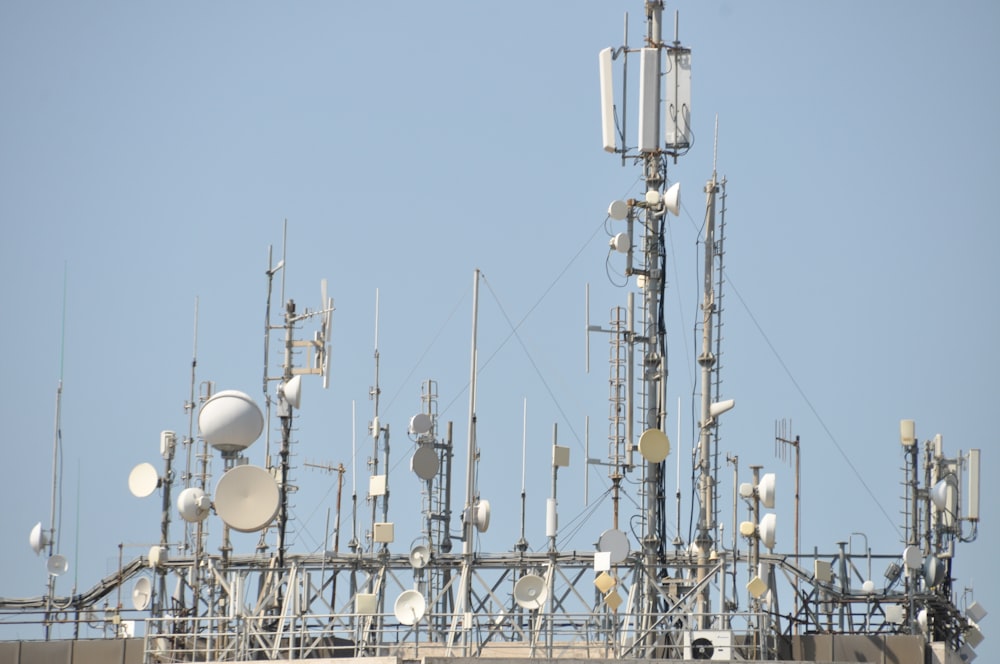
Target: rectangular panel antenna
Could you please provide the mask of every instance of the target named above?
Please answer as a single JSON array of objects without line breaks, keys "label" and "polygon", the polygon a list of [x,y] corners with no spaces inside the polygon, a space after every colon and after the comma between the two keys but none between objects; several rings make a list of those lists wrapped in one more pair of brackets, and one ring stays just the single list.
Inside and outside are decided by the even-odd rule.
[{"label": "rectangular panel antenna", "polygon": [[980,449],[971,449],[969,452],[969,464],[968,505],[967,518],[972,521],[979,521],[980,479]]},{"label": "rectangular panel antenna", "polygon": [[601,50],[599,56],[602,133],[603,147],[605,151],[614,153],[616,149],[616,128],[614,118],[613,82],[612,69],[612,47]]},{"label": "rectangular panel antenna", "polygon": [[665,144],[667,148],[676,150],[689,148],[691,144],[690,110],[691,104],[691,53],[689,49],[670,49],[667,56],[668,70],[666,75]]},{"label": "rectangular panel antenna", "polygon": [[660,147],[659,113],[660,103],[660,63],[659,48],[643,48],[640,52],[640,77],[639,98],[638,147],[641,152],[656,152]]}]

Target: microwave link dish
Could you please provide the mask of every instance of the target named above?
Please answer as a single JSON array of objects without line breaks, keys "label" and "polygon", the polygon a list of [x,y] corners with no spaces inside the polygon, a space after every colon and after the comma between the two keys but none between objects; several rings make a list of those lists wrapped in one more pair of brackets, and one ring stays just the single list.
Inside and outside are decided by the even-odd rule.
[{"label": "microwave link dish", "polygon": [[149,607],[152,594],[152,585],[149,577],[140,577],[133,588],[132,593],[132,600],[134,609],[138,611],[142,611]]},{"label": "microwave link dish", "polygon": [[401,624],[406,625],[413,625],[421,620],[424,615],[426,608],[426,602],[422,594],[415,590],[407,590],[399,595],[394,605],[394,615]]},{"label": "microwave link dish", "polygon": [[665,433],[658,429],[649,429],[641,434],[638,446],[640,454],[650,463],[659,463],[664,461],[670,453],[670,444],[669,439]]},{"label": "microwave link dish", "polygon": [[418,436],[430,433],[433,423],[431,416],[425,413],[419,413],[410,418],[409,429],[410,433]]},{"label": "microwave link dish", "polygon": [[279,385],[279,396],[283,396],[286,401],[295,409],[299,409],[301,404],[301,397],[302,391],[300,375],[295,375],[286,382]]},{"label": "microwave link dish", "polygon": [[44,548],[49,545],[50,539],[47,533],[42,528],[41,522],[38,522],[32,529],[29,535],[29,544],[36,555],[39,555]]},{"label": "microwave link dish", "polygon": [[54,554],[47,559],[46,567],[49,574],[53,576],[60,576],[68,571],[69,567],[68,561],[62,554]]},{"label": "microwave link dish", "polygon": [[234,390],[226,390],[217,393],[203,404],[198,414],[198,424],[201,437],[216,449],[224,453],[237,453],[249,447],[262,433],[264,424],[263,414],[255,402],[245,393]]},{"label": "microwave link dish", "polygon": [[177,499],[177,508],[183,520],[189,523],[195,523],[203,521],[209,514],[211,506],[211,501],[202,489],[198,487],[190,487],[181,491]]},{"label": "microwave link dish", "polygon": [[515,601],[521,608],[532,610],[537,610],[542,608],[547,598],[547,591],[544,579],[540,576],[533,574],[527,574],[518,580],[515,584],[513,593]]},{"label": "microwave link dish", "polygon": [[220,517],[231,528],[240,532],[257,532],[268,526],[277,515],[280,504],[280,496],[277,484],[268,471],[253,465],[234,466],[218,480],[215,493],[215,508]]},{"label": "microwave link dish", "polygon": [[622,562],[627,558],[630,548],[627,534],[617,529],[608,529],[603,532],[599,538],[597,546],[599,551],[604,552],[610,552],[610,564],[617,564]]},{"label": "microwave link dish", "polygon": [[143,498],[152,494],[157,488],[159,484],[159,476],[154,466],[147,462],[136,465],[131,471],[128,479],[128,483],[130,491],[136,497]]},{"label": "microwave link dish", "polygon": [[411,459],[411,470],[422,480],[431,480],[437,475],[440,464],[437,454],[431,445],[421,445],[415,451]]},{"label": "microwave link dish", "polygon": [[409,561],[412,568],[417,569],[421,569],[426,566],[430,559],[430,551],[427,546],[421,545],[416,545],[411,551],[409,555]]}]

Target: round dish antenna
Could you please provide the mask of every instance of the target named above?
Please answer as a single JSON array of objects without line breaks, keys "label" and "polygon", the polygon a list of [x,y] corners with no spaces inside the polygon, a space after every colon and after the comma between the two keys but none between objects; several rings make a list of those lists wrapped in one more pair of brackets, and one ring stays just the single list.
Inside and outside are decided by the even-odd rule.
[{"label": "round dish antenna", "polygon": [[299,409],[301,404],[301,375],[295,375],[286,382],[279,385],[279,395],[284,397],[287,402],[295,409]]},{"label": "round dish antenna", "polygon": [[638,446],[640,454],[650,463],[659,463],[665,460],[669,454],[670,450],[670,443],[666,434],[662,431],[658,429],[648,429],[641,434]]},{"label": "round dish antenna", "polygon": [[39,522],[31,529],[29,536],[29,544],[36,555],[39,555],[42,550],[50,543],[50,539],[47,533],[43,531],[41,522]]},{"label": "round dish antenna", "polygon": [[617,564],[623,561],[627,558],[630,549],[627,535],[622,531],[615,529],[608,529],[603,532],[598,541],[598,550],[602,552],[610,552],[610,560],[611,564]]},{"label": "round dish antenna", "polygon": [[411,551],[409,555],[409,562],[414,569],[421,569],[426,566],[430,559],[430,551],[428,547],[423,545],[416,545]]},{"label": "round dish antenna", "polygon": [[53,576],[59,576],[68,571],[69,567],[68,561],[62,554],[54,554],[47,559],[46,567],[49,574]]},{"label": "round dish antenna", "polygon": [[609,242],[610,247],[619,253],[628,253],[631,248],[631,242],[627,233],[622,232],[615,235]]},{"label": "round dish antenna", "polygon": [[773,549],[775,545],[776,525],[776,515],[773,513],[768,513],[761,518],[759,526],[759,533],[760,539],[766,548]]},{"label": "round dish antenna", "polygon": [[519,579],[515,584],[513,594],[516,603],[522,608],[532,610],[537,610],[542,608],[547,598],[547,590],[544,579],[540,576],[533,574],[527,574]]},{"label": "round dish antenna", "polygon": [[418,413],[411,418],[409,425],[409,430],[411,434],[419,436],[429,433],[433,424],[431,417],[425,413]]},{"label": "round dish antenna", "polygon": [[491,512],[490,501],[481,498],[477,503],[473,509],[473,522],[477,530],[482,533],[488,530],[490,523]]},{"label": "round dish antenna", "polygon": [[209,514],[211,506],[211,501],[202,489],[198,487],[190,487],[181,491],[177,499],[177,508],[183,520],[190,523],[195,523],[203,521]]},{"label": "round dish antenna", "polygon": [[154,570],[167,563],[169,556],[166,548],[158,545],[155,545],[150,548],[148,555],[148,563],[150,568]]},{"label": "round dish antenna", "polygon": [[148,577],[143,576],[138,579],[132,591],[132,600],[134,609],[138,611],[142,611],[149,607],[152,595],[152,584]]},{"label": "round dish antenna", "polygon": [[426,607],[426,603],[424,597],[417,590],[407,590],[399,595],[394,605],[394,615],[401,624],[408,625],[412,625],[418,622],[424,615]]},{"label": "round dish antenna", "polygon": [[159,484],[159,476],[154,466],[147,462],[136,465],[131,471],[128,479],[128,483],[130,491],[136,497],[143,498],[152,494],[157,488]]},{"label": "round dish antenna", "polygon": [[217,393],[203,404],[198,414],[198,424],[201,437],[216,449],[224,453],[235,453],[244,450],[256,440],[263,431],[264,421],[263,414],[255,402],[245,393],[234,390],[226,390]]},{"label": "round dish antenna", "polygon": [[608,210],[608,214],[612,219],[619,220],[625,220],[628,215],[628,205],[625,201],[619,200],[615,200],[610,203]]},{"label": "round dish antenna", "polygon": [[774,509],[775,500],[776,478],[775,473],[766,473],[761,478],[758,488],[758,493],[761,501],[765,508],[770,509]]},{"label": "round dish antenna", "polygon": [[256,532],[268,526],[276,516],[280,505],[280,496],[277,484],[269,472],[255,465],[235,466],[224,474],[217,484],[215,494],[215,508],[220,517],[231,528],[240,532]]},{"label": "round dish antenna", "polygon": [[421,480],[430,480],[435,477],[439,469],[439,457],[431,445],[421,445],[415,451],[411,459],[411,469]]},{"label": "round dish antenna", "polygon": [[665,208],[675,216],[679,216],[680,204],[680,183],[678,182],[670,186],[664,193],[662,199]]}]

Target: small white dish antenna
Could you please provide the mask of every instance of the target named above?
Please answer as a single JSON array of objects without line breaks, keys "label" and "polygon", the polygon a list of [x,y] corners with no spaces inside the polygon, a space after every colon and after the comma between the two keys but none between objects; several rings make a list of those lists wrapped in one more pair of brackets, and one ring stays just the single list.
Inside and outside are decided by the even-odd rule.
[{"label": "small white dish antenna", "polygon": [[609,552],[611,565],[620,563],[626,559],[629,553],[630,548],[627,535],[622,531],[615,529],[608,529],[603,532],[599,538],[598,543],[598,550],[604,552]]},{"label": "small white dish antenna", "polygon": [[758,530],[761,541],[767,549],[773,549],[775,545],[776,525],[776,515],[773,513],[768,513],[761,518]]},{"label": "small white dish antenna", "polygon": [[131,471],[128,479],[128,483],[130,491],[136,497],[143,498],[152,494],[157,488],[159,484],[159,477],[155,467],[147,462],[136,465]]},{"label": "small white dish antenna", "polygon": [[203,404],[198,414],[198,424],[201,437],[220,452],[231,453],[242,451],[254,442],[262,433],[264,424],[263,414],[255,402],[245,393],[234,390],[226,390],[217,393]]},{"label": "small white dish antenna", "polygon": [[439,468],[439,460],[437,454],[431,445],[421,445],[415,450],[411,460],[411,469],[421,480],[431,480],[437,475]]},{"label": "small white dish antenna", "polygon": [[655,206],[659,205],[662,199],[658,190],[654,189],[649,189],[645,194],[645,200],[647,204],[651,206]]},{"label": "small white dish antenna", "polygon": [[294,409],[299,409],[301,404],[301,394],[302,390],[301,383],[301,375],[295,375],[286,382],[279,385],[279,392]]},{"label": "small white dish antenna", "polygon": [[943,562],[936,556],[932,554],[926,557],[923,566],[923,575],[928,587],[932,588],[936,586],[944,580],[946,570]]},{"label": "small white dish antenna", "polygon": [[547,590],[544,579],[540,576],[533,574],[526,574],[519,579],[515,584],[513,594],[516,603],[522,608],[532,610],[537,610],[542,608],[547,598]]},{"label": "small white dish antenna", "polygon": [[242,465],[233,468],[226,472],[218,482],[215,491],[215,507],[218,514],[229,527],[240,532],[256,532],[268,526],[276,516],[280,505],[280,496],[277,484],[269,472],[259,467],[251,465]]},{"label": "small white dish antenna", "polygon": [[68,560],[62,554],[53,554],[47,561],[46,566],[48,573],[53,576],[59,576],[68,571],[69,567]]},{"label": "small white dish antenna", "polygon": [[920,548],[916,546],[911,545],[904,548],[903,556],[904,566],[909,570],[918,570],[922,568],[923,563],[922,554]]},{"label": "small white dish antenna", "polygon": [[935,484],[929,492],[931,500],[937,510],[942,512],[947,511],[954,511],[953,507],[957,502],[958,489],[955,481],[954,476],[949,475]]},{"label": "small white dish antenna", "polygon": [[875,585],[872,580],[868,579],[863,582],[862,587],[862,592],[867,595],[871,595],[875,593]]},{"label": "small white dish antenna", "polygon": [[776,488],[776,477],[774,473],[766,473],[761,478],[758,488],[758,492],[761,502],[766,509],[773,509],[775,504]]},{"label": "small white dish antenna", "polygon": [[409,555],[409,562],[414,569],[421,569],[426,566],[430,559],[430,551],[428,547],[423,545],[416,545],[411,551]]},{"label": "small white dish antenna", "polygon": [[639,451],[643,458],[650,463],[659,463],[664,461],[670,453],[670,443],[669,439],[665,433],[658,429],[648,429],[641,434],[638,445]]},{"label": "small white dish antenna", "polygon": [[489,528],[491,515],[491,508],[489,500],[481,499],[477,503],[473,509],[473,522],[477,530],[482,533],[486,532]]},{"label": "small white dish antenna", "polygon": [[619,253],[628,253],[631,248],[631,242],[627,233],[621,232],[612,237],[609,243],[610,247]]},{"label": "small white dish antenna", "polygon": [[608,214],[612,219],[619,220],[625,220],[628,215],[628,205],[625,201],[619,200],[615,200],[610,203],[608,210]]},{"label": "small white dish antenna", "polygon": [[50,543],[50,539],[47,533],[42,528],[41,522],[38,522],[32,529],[29,535],[29,544],[36,555],[39,555],[44,548]]},{"label": "small white dish antenna", "polygon": [[135,584],[132,591],[132,600],[134,609],[138,611],[142,611],[149,607],[152,595],[152,585],[150,579],[144,576],[139,578]]},{"label": "small white dish antenna", "polygon": [[188,487],[180,492],[177,499],[177,508],[183,520],[189,523],[195,523],[203,521],[209,514],[211,506],[211,501],[202,489],[198,487]]},{"label": "small white dish antenna", "polygon": [[417,436],[426,434],[430,432],[433,424],[432,418],[427,413],[418,413],[412,417],[409,424],[409,429],[410,433]]},{"label": "small white dish antenna", "polygon": [[670,186],[663,195],[663,203],[666,209],[675,216],[679,216],[680,204],[680,183],[679,182]]},{"label": "small white dish antenna", "polygon": [[422,594],[415,590],[405,590],[396,600],[394,606],[394,615],[401,624],[406,625],[412,625],[421,620],[424,615],[426,608],[426,602]]}]

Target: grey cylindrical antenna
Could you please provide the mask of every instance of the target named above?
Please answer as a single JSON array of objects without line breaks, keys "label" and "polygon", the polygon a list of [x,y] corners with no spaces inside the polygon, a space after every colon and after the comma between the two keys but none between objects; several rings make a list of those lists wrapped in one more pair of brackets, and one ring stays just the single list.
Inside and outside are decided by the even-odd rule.
[{"label": "grey cylindrical antenna", "polygon": [[471,512],[474,506],[476,491],[475,481],[476,449],[476,412],[477,346],[478,322],[478,304],[480,272],[478,267],[474,272],[473,295],[472,330],[470,368],[468,432],[465,519],[463,525],[463,554],[471,554],[474,534],[474,526]]}]

